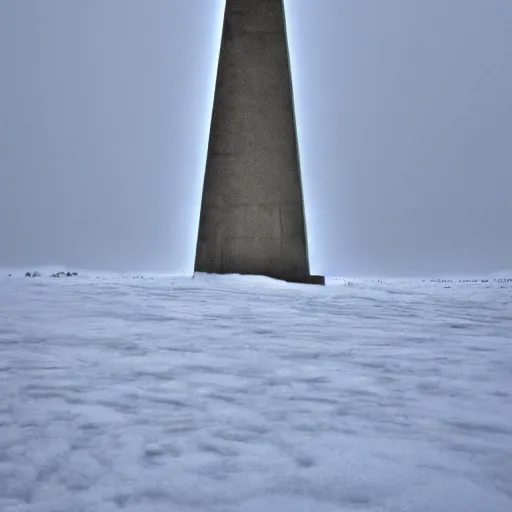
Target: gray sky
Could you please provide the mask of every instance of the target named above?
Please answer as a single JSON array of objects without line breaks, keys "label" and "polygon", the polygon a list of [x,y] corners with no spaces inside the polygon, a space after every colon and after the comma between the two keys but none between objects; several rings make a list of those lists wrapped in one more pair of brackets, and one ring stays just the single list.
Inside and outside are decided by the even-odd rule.
[{"label": "gray sky", "polygon": [[[329,275],[409,275],[450,272],[486,272],[512,268],[512,2],[507,0],[286,0],[296,101],[312,271]],[[161,270],[192,273],[202,184],[223,9],[222,0],[0,0],[0,266],[30,266],[56,264],[113,270]]]}]

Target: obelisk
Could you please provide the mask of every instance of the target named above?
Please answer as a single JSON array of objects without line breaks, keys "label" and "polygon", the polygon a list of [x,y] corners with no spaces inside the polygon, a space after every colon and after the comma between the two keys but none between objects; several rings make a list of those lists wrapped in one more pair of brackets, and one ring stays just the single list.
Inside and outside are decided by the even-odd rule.
[{"label": "obelisk", "polygon": [[263,275],[292,282],[324,284],[323,276],[310,276],[304,209],[289,57],[283,0],[227,0],[225,11],[204,182],[195,265],[195,272]]}]

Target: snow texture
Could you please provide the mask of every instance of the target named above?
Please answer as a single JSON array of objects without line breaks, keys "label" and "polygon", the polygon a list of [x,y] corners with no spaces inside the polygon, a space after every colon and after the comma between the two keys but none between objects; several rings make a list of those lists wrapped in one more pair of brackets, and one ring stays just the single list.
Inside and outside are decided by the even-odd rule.
[{"label": "snow texture", "polygon": [[491,283],[443,285],[417,282],[354,283],[353,287],[334,282],[325,287],[293,285],[262,278],[218,277],[132,279],[81,275],[65,279],[10,277],[0,278],[0,512],[79,512],[83,511],[172,512],[363,512],[510,512],[512,508],[512,287]]}]

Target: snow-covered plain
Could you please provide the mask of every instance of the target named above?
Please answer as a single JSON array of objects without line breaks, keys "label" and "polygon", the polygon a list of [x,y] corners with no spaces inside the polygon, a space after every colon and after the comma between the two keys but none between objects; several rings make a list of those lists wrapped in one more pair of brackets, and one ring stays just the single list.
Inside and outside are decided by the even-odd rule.
[{"label": "snow-covered plain", "polygon": [[111,275],[97,279],[95,275],[72,278],[25,278],[19,273],[10,278],[0,276],[0,512],[38,512],[122,511],[136,512],[328,512],[349,511],[394,512],[511,512],[512,504],[512,286],[489,283],[447,285],[416,282],[355,283],[352,287],[335,280],[325,287],[292,285],[262,278],[220,277],[129,279]]}]

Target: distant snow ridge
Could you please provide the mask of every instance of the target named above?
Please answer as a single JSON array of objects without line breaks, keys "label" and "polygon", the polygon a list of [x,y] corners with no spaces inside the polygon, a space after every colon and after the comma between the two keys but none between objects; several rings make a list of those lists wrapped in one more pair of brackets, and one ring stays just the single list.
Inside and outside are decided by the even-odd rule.
[{"label": "distant snow ridge", "polygon": [[346,286],[353,286],[358,283],[373,284],[403,285],[408,284],[444,284],[467,283],[476,284],[499,283],[508,283],[512,284],[512,277],[489,277],[473,277],[433,278],[358,278],[334,277],[326,278],[328,283]]},{"label": "distant snow ridge", "polygon": [[[70,277],[74,277],[78,275],[78,273],[76,272],[68,272],[61,271],[52,274],[49,276],[53,278]],[[41,272],[37,271],[33,271],[35,272],[27,272],[25,273],[25,277],[40,277],[42,276]],[[10,272],[9,277],[13,276]]]},{"label": "distant snow ridge", "polygon": [[[59,270],[55,267],[46,267],[41,270],[22,272],[18,269],[6,269],[0,270],[0,280],[7,278],[23,276],[27,277],[37,277],[66,278],[79,276],[86,279],[91,278],[104,281],[113,281],[129,279],[134,280],[145,280],[152,281],[160,279],[192,279],[196,285],[215,286],[234,286],[238,284],[242,286],[299,289],[305,285],[290,283],[263,276],[234,275],[218,275],[198,273],[187,277],[182,277],[169,273],[147,273],[141,274],[106,272]],[[351,277],[326,277],[326,285],[331,285],[347,287],[374,286],[436,286],[441,285],[446,289],[450,289],[456,285],[469,284],[473,286],[478,285],[490,286],[497,285],[501,287],[512,287],[512,277],[496,273],[497,274],[480,277],[473,277],[445,276],[441,278],[373,278]]]}]

